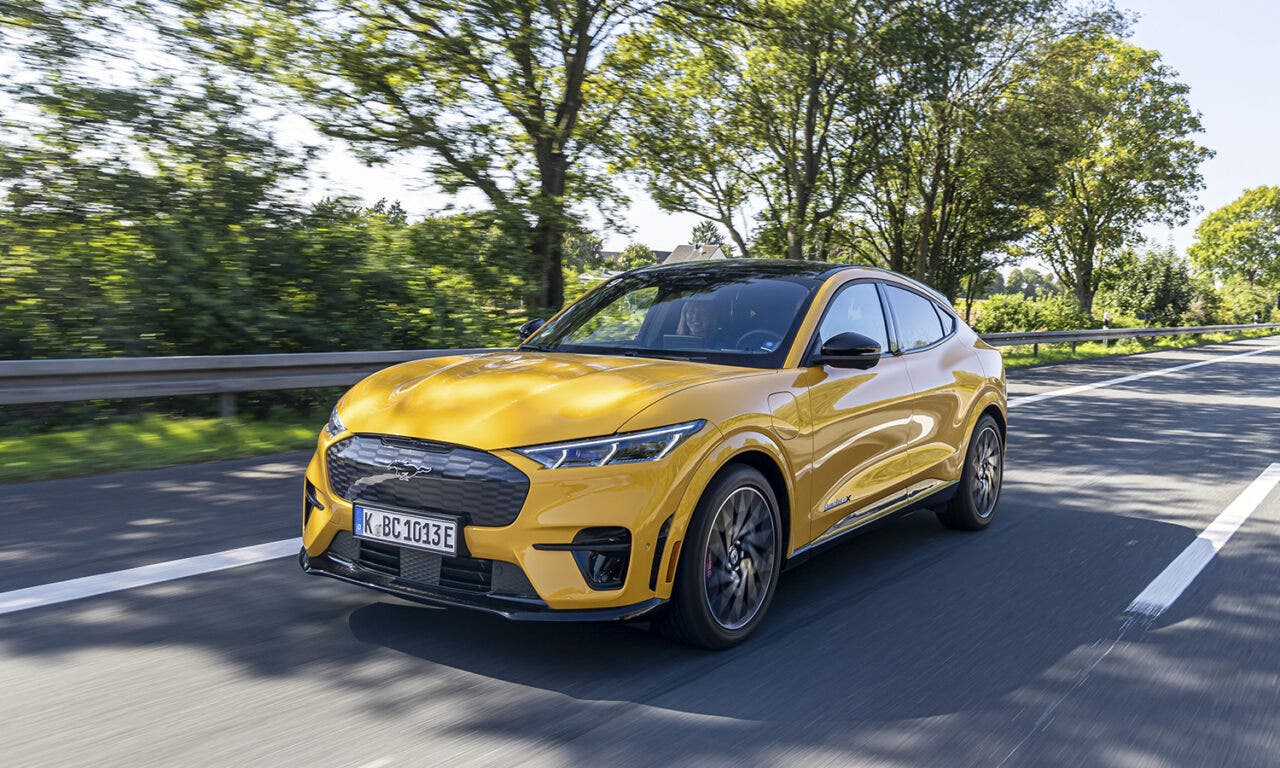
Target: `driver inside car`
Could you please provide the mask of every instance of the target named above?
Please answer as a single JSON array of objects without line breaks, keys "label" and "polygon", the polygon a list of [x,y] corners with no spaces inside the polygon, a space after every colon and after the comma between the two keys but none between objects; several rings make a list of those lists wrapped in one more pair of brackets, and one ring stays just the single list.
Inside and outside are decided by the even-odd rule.
[{"label": "driver inside car", "polygon": [[685,302],[681,308],[680,319],[676,330],[677,335],[698,338],[707,341],[706,347],[712,346],[710,340],[714,331],[714,307],[710,301],[701,301],[691,300]]}]

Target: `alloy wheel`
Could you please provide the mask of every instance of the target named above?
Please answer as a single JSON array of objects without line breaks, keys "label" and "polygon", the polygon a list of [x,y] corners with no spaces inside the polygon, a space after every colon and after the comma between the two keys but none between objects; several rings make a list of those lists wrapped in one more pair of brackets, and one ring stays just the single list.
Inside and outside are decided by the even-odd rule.
[{"label": "alloy wheel", "polygon": [[978,434],[973,457],[973,481],[971,487],[971,497],[974,509],[979,517],[986,518],[993,513],[998,499],[1002,478],[1002,463],[1003,459],[999,435],[993,427],[987,426]]},{"label": "alloy wheel", "polygon": [[740,487],[728,496],[717,511],[709,532],[704,559],[704,594],[712,617],[724,629],[735,630],[747,625],[759,611],[771,586],[777,547],[777,533],[774,514],[764,496],[753,487]]}]

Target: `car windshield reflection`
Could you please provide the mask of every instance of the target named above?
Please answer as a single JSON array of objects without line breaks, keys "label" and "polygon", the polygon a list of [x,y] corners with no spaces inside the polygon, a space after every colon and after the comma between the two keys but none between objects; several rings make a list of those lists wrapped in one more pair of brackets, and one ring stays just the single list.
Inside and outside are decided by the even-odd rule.
[{"label": "car windshield reflection", "polygon": [[690,360],[762,368],[779,367],[819,282],[812,268],[803,269],[781,263],[738,266],[722,263],[626,273],[598,288],[536,333],[521,349]]}]

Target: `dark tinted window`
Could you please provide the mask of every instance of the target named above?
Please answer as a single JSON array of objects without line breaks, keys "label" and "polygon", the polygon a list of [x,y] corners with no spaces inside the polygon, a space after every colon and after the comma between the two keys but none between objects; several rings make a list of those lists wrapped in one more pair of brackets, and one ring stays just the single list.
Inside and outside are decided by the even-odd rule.
[{"label": "dark tinted window", "polygon": [[932,301],[916,293],[887,284],[887,295],[896,319],[899,336],[898,340],[900,348],[905,351],[929,345],[941,339],[945,334],[937,312]]},{"label": "dark tinted window", "polygon": [[870,283],[854,283],[843,288],[831,301],[819,329],[819,345],[834,336],[846,332],[860,333],[878,342],[885,352],[889,348],[885,321],[875,284]]}]

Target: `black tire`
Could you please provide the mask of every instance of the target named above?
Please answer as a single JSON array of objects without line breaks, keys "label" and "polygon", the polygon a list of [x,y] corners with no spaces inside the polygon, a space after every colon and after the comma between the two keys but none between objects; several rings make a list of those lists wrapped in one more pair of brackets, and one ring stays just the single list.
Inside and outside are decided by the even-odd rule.
[{"label": "black tire", "polygon": [[975,531],[985,529],[994,518],[1002,484],[1004,449],[1003,435],[997,422],[990,414],[984,414],[978,421],[970,438],[960,482],[955,494],[946,506],[936,511],[939,522],[951,529]]},{"label": "black tire", "polygon": [[[702,495],[683,539],[671,601],[653,623],[657,630],[671,640],[708,649],[723,649],[742,643],[760,626],[775,594],[784,552],[779,505],[771,487],[759,471],[744,465],[734,465],[717,475]],[[743,506],[751,508],[740,510],[740,527],[725,551],[725,542],[730,540],[735,514]],[[713,542],[713,533],[723,534]],[[757,507],[757,501],[763,502],[763,510]]]}]

